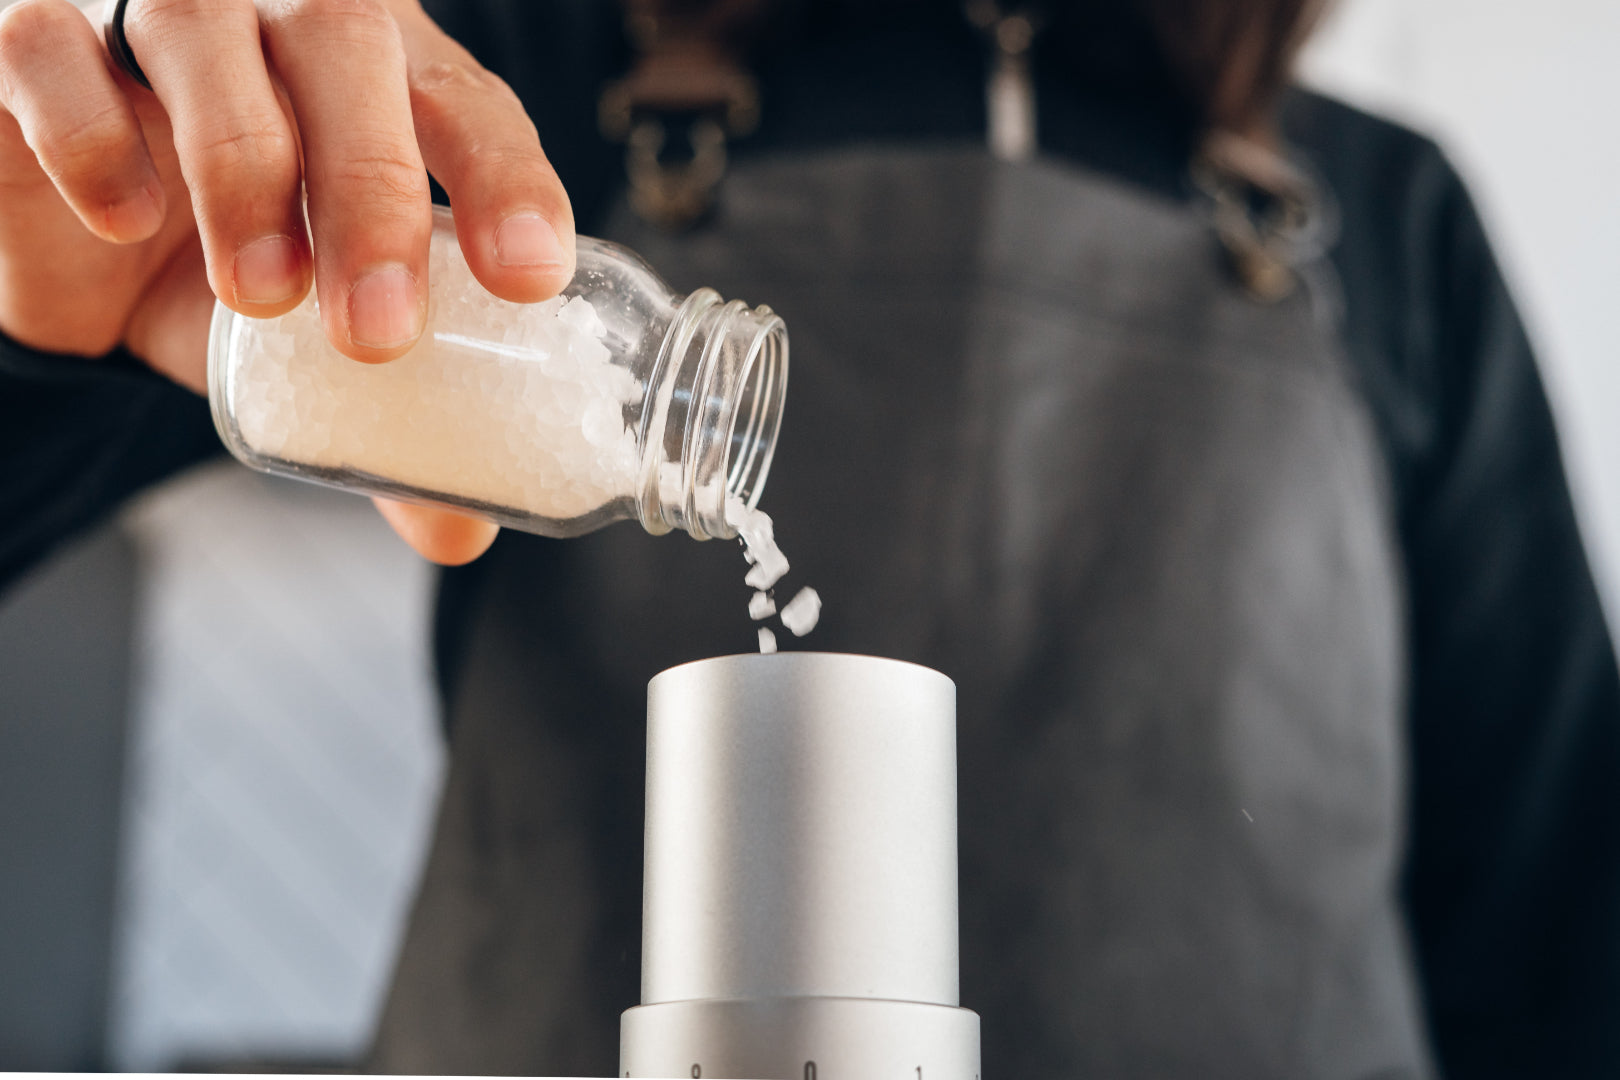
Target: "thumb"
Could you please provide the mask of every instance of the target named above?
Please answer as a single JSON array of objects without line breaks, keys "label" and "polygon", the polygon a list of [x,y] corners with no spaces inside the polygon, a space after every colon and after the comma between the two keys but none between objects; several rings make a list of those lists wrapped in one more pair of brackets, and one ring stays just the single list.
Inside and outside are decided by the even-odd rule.
[{"label": "thumb", "polygon": [[421,556],[440,565],[455,566],[470,562],[480,556],[491,546],[499,532],[499,525],[440,508],[421,506],[375,497],[373,501],[378,511],[400,537]]}]

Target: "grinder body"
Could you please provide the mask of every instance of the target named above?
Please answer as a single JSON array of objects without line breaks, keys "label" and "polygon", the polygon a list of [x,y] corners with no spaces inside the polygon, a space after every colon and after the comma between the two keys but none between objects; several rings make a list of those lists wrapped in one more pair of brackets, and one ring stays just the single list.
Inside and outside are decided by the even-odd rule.
[{"label": "grinder body", "polygon": [[649,685],[646,846],[641,1000],[621,1021],[621,1075],[807,1080],[888,1076],[901,1080],[978,1080],[978,1016],[959,1007],[956,833],[955,687],[942,673],[899,661],[836,654],[783,653],[725,657],[691,663],[660,673]]}]

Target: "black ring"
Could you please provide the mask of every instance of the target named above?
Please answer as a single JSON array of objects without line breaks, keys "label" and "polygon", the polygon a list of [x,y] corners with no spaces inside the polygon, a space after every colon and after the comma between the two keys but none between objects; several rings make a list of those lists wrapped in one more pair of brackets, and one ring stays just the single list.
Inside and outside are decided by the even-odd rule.
[{"label": "black ring", "polygon": [[150,90],[151,86],[135,57],[125,34],[124,23],[128,0],[106,0],[104,7],[104,35],[107,48],[116,65],[143,87]]}]

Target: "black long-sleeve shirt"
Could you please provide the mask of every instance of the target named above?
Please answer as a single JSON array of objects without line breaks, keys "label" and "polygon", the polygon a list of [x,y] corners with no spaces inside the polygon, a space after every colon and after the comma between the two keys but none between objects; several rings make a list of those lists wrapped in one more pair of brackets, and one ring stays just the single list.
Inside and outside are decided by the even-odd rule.
[{"label": "black long-sleeve shirt", "polygon": [[[1465,188],[1434,145],[1416,134],[1314,95],[1293,93],[1282,107],[1283,131],[1335,193],[1343,228],[1331,255],[1345,291],[1344,345],[1376,421],[1392,477],[1409,604],[1411,816],[1405,898],[1432,1038],[1448,1077],[1620,1076],[1620,678],[1572,513],[1551,418],[1528,343]],[[120,357],[92,361],[40,356],[7,343],[0,351],[0,578],[10,580],[53,544],[112,510],[127,494],[219,449],[203,402]],[[983,131],[984,49],[950,4],[934,20],[900,12],[812,16],[759,56],[765,122],[739,154],[879,139],[978,137]],[[595,133],[595,94],[626,58],[612,4],[445,1],[429,8],[524,98],[588,232],[619,185],[618,151]],[[1036,51],[1041,150],[1183,198],[1192,128],[1140,43],[1089,32],[1085,25],[1054,28]],[[456,678],[463,582],[476,568],[447,574],[439,620],[441,678]]]}]

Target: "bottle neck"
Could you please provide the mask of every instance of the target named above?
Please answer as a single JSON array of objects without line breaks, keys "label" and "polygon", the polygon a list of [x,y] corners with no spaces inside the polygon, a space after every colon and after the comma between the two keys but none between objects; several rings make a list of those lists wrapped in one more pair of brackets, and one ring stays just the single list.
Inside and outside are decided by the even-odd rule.
[{"label": "bottle neck", "polygon": [[724,302],[712,289],[700,289],[683,300],[669,326],[649,384],[638,439],[642,456],[642,481],[637,513],[643,526],[655,535],[680,527],[698,539],[735,537],[737,531],[727,520],[727,502],[733,499],[750,508],[756,505],[765,485],[779,434],[787,378],[788,348],[784,322],[766,306],[750,308],[741,301]]}]

